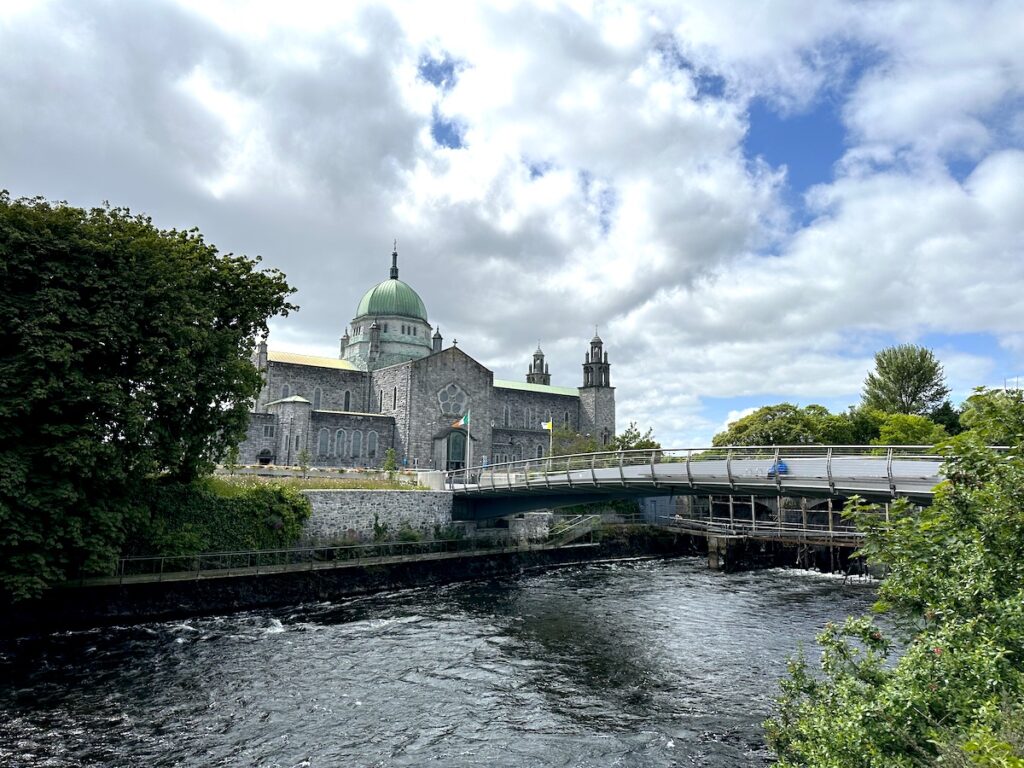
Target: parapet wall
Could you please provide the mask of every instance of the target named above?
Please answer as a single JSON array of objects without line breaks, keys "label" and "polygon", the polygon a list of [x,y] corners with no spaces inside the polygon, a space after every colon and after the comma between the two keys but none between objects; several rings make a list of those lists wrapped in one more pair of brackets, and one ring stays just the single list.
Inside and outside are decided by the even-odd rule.
[{"label": "parapet wall", "polygon": [[373,540],[376,526],[387,526],[386,538],[393,539],[401,529],[407,527],[419,533],[425,538],[434,538],[435,528],[446,528],[452,524],[453,494],[446,491],[352,490],[307,490],[302,493],[311,501],[312,513],[304,528],[301,545]]}]

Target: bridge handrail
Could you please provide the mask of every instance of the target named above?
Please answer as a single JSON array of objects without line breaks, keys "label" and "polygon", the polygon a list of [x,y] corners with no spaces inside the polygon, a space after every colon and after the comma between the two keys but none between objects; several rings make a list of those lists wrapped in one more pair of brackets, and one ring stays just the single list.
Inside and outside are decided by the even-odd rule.
[{"label": "bridge handrail", "polygon": [[[713,446],[678,448],[635,449],[558,455],[481,465],[444,472],[446,486],[463,485],[474,479],[481,480],[487,476],[492,489],[497,487],[496,478],[503,475],[505,488],[512,486],[513,475],[520,476],[529,488],[532,477],[547,484],[547,476],[553,473],[567,475],[574,470],[590,470],[592,478],[597,468],[619,467],[621,476],[621,467],[643,464],[686,463],[688,484],[693,485],[692,463],[710,460],[725,460],[730,487],[735,485],[732,469],[732,459],[765,459],[775,462],[807,458],[821,458],[826,460],[826,474],[831,478],[833,460],[851,457],[866,457],[885,458],[890,476],[893,457],[905,460],[932,460],[941,459],[934,445],[818,445],[797,444],[772,446]],[[781,478],[775,473],[776,484],[781,486]],[[994,450],[1007,450],[1002,446],[993,446]]]}]

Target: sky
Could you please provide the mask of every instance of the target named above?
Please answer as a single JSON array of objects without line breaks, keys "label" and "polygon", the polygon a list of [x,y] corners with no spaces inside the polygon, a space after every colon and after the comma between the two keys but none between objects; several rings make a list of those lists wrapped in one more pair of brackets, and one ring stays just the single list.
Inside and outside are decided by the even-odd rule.
[{"label": "sky", "polygon": [[442,335],[506,379],[524,379],[533,350],[541,344],[556,385],[581,385],[583,356],[596,325],[609,353],[620,430],[633,420],[668,447],[704,446],[729,421],[759,406],[786,401],[842,409],[857,403],[876,350],[910,342],[934,349],[958,402],[978,385],[1001,386],[1024,375],[1024,2],[745,0],[443,3],[3,0],[0,9],[0,190],[90,207],[108,203],[149,214],[160,228],[197,228],[223,252],[244,253],[286,273],[301,311],[271,323],[270,348],[332,356],[364,290],[387,277],[393,240],[397,238],[401,276],[419,292]]}]

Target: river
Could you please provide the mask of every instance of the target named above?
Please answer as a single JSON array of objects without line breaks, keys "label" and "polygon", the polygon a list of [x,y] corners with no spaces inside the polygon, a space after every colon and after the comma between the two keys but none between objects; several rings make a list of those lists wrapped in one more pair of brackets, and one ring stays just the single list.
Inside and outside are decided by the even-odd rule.
[{"label": "river", "polygon": [[50,635],[0,643],[0,766],[422,766],[755,766],[771,764],[761,725],[770,710],[788,657],[803,643],[814,655],[813,636],[828,621],[866,610],[875,593],[871,584],[783,569],[727,574],[708,571],[700,558],[591,564],[484,583],[462,583],[275,610]]}]

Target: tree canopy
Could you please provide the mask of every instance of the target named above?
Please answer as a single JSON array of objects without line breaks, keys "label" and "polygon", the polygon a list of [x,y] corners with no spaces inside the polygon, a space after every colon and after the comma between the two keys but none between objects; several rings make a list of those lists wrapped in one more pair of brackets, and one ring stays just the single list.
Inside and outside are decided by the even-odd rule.
[{"label": "tree canopy", "polygon": [[934,445],[948,438],[948,434],[944,428],[923,416],[908,414],[888,414],[881,425],[878,437],[873,442],[879,445]]},{"label": "tree canopy", "polygon": [[864,384],[862,399],[864,405],[889,413],[925,415],[941,407],[950,390],[945,384],[943,368],[929,349],[910,344],[904,344],[880,350],[875,356],[875,370],[868,374]]},{"label": "tree canopy", "polygon": [[933,505],[919,509],[904,501],[894,503],[889,518],[868,507],[854,505],[849,514],[868,537],[863,551],[871,562],[887,569],[875,609],[885,616],[884,626],[870,617],[850,618],[842,625],[829,625],[818,639],[822,647],[820,674],[801,658],[792,661],[776,716],[765,728],[782,766],[893,768],[936,765],[1018,767],[1024,765],[1024,497],[1024,457],[1019,442],[1009,457],[998,456],[971,434],[953,438],[945,469],[948,481],[939,487]]},{"label": "tree canopy", "polygon": [[661,448],[660,443],[653,439],[653,429],[649,428],[646,432],[641,433],[635,422],[631,422],[628,427],[619,434],[613,437],[608,446],[601,446],[596,437],[580,434],[565,428],[558,428],[553,431],[551,444],[552,450],[552,455],[571,455],[604,451],[654,449]]},{"label": "tree canopy", "polygon": [[738,445],[775,445],[834,444],[851,443],[854,433],[848,417],[832,414],[822,406],[814,404],[802,407],[788,403],[765,406],[729,424],[726,430],[715,435],[712,442],[715,446]]},{"label": "tree canopy", "polygon": [[976,389],[964,404],[960,418],[960,425],[989,445],[1017,445],[1024,442],[1024,391],[1018,389],[1012,390],[987,389],[982,387]]},{"label": "tree canopy", "polygon": [[295,309],[286,299],[292,290],[277,270],[260,270],[251,258],[220,253],[196,231],[159,230],[149,219],[120,208],[81,209],[40,199],[12,201],[7,193],[0,193],[0,274],[5,288],[0,297],[0,345],[6,352],[0,360],[0,586],[16,596],[29,596],[79,570],[98,571],[109,565],[125,532],[126,499],[133,484],[156,473],[187,480],[209,469],[243,435],[251,399],[258,393],[261,377],[249,359],[257,336],[266,333],[268,318]]},{"label": "tree canopy", "polygon": [[629,426],[618,435],[612,438],[611,444],[608,449],[611,450],[633,450],[656,449],[661,447],[660,443],[653,438],[653,428],[648,428],[645,432],[641,433],[635,422],[630,422]]}]

